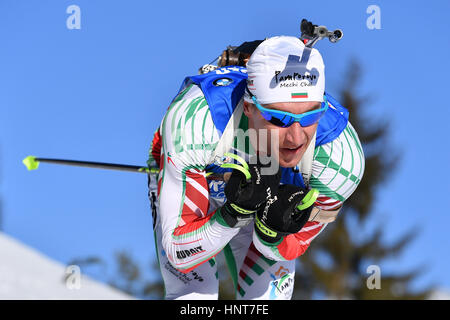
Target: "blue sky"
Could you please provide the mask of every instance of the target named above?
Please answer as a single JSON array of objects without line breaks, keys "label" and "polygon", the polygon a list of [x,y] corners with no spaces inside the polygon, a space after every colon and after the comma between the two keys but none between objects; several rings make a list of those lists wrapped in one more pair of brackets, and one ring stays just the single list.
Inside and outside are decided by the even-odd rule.
[{"label": "blue sky", "polygon": [[[132,164],[145,164],[152,134],[185,76],[195,74],[200,66],[213,60],[226,46],[277,35],[298,35],[301,18],[345,31],[343,40],[335,45],[323,40],[317,45],[326,63],[327,91],[336,92],[344,81],[341,77],[353,56],[360,61],[364,73],[357,95],[371,94],[376,98],[366,109],[367,115],[376,119],[388,118],[392,124],[390,143],[402,154],[402,162],[378,193],[371,223],[385,225],[387,241],[392,241],[415,226],[419,229],[418,236],[401,257],[387,261],[381,269],[399,271],[425,265],[424,273],[416,283],[418,287],[429,284],[450,288],[450,238],[448,230],[450,219],[445,201],[450,190],[450,153],[446,136],[450,111],[444,100],[448,85],[450,43],[445,33],[450,27],[448,16],[450,3],[446,1],[423,2],[391,1],[321,1],[319,6],[313,1],[250,1],[244,9],[241,1],[228,1],[222,5],[204,1],[187,2],[115,1],[41,1],[1,0],[0,7],[0,195],[3,207],[4,231],[64,264],[76,257],[95,255],[110,261],[114,251],[127,248],[143,265],[155,260],[151,220],[145,175],[42,164],[39,170],[28,173],[20,161],[28,155]],[[81,30],[68,30],[66,8],[73,3],[81,8]],[[366,8],[373,3],[381,8],[381,30],[368,30]],[[97,272],[96,277],[103,280],[107,277]]]}]

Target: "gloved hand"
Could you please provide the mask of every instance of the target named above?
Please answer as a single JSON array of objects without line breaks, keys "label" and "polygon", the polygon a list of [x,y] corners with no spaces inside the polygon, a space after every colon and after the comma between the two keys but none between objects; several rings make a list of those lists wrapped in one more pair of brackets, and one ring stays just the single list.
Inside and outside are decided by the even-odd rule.
[{"label": "gloved hand", "polygon": [[[280,185],[278,191],[278,193],[267,200],[265,207],[258,210],[255,222],[255,231],[260,239],[268,243],[275,243],[281,240],[283,236],[299,232],[309,219],[314,202],[318,195],[317,189],[308,190],[294,185]],[[299,204],[302,207],[298,208]]]},{"label": "gloved hand", "polygon": [[258,162],[257,164],[252,164],[248,165],[248,174],[247,178],[242,171],[234,169],[228,182],[225,188],[225,193],[227,200],[223,207],[220,208],[220,213],[227,224],[231,227],[241,227],[246,225],[252,221],[258,209],[264,206],[266,199],[277,192],[281,176],[281,170],[278,168],[277,172],[270,175],[266,174],[261,174],[261,169],[265,166]]}]

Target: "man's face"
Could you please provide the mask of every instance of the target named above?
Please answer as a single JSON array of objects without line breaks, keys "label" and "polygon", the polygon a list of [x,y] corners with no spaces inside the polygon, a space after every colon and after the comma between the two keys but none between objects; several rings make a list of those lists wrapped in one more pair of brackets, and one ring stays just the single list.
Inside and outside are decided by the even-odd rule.
[{"label": "man's face", "polygon": [[[260,129],[265,129],[269,132],[272,130],[278,130],[278,150],[274,150],[277,154],[279,165],[283,167],[295,167],[301,159],[316,131],[318,123],[307,127],[303,127],[297,122],[286,128],[276,126],[265,120],[256,106],[248,102],[244,101],[244,114],[249,118],[249,128],[257,130],[256,131],[259,138]],[[289,112],[295,114],[300,114],[317,109],[321,108],[321,103],[312,101],[310,102],[289,102],[277,103],[262,105],[266,108]],[[270,137],[267,142],[267,150],[271,150]],[[257,149],[258,143],[252,141],[253,148]]]}]

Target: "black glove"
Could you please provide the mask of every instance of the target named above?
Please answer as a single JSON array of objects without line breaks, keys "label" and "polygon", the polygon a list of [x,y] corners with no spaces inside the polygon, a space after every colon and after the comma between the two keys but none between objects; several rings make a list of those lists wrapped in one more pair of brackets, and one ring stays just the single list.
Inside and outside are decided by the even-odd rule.
[{"label": "black glove", "polygon": [[275,243],[281,240],[283,236],[299,232],[309,219],[314,201],[309,201],[310,205],[302,210],[297,208],[308,193],[307,189],[301,188],[294,185],[280,185],[278,191],[278,193],[270,199],[268,199],[264,208],[258,210],[255,222],[255,230],[260,239],[268,243]]},{"label": "black glove", "polygon": [[225,188],[225,193],[227,200],[223,207],[220,209],[222,217],[230,227],[241,227],[250,223],[253,219],[258,209],[264,206],[266,199],[270,197],[277,192],[281,176],[281,170],[278,168],[277,172],[271,175],[261,174],[261,169],[265,166],[258,162],[257,164],[250,164],[249,167],[251,178],[247,179],[241,171],[234,169],[228,182]]}]

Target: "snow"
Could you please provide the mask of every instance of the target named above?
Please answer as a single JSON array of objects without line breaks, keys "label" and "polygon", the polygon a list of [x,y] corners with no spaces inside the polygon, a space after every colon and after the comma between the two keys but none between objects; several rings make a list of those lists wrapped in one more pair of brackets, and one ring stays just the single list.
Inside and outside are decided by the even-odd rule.
[{"label": "snow", "polygon": [[450,290],[446,289],[438,289],[434,291],[433,291],[428,299],[431,300],[450,300]]},{"label": "snow", "polygon": [[[79,288],[71,288],[71,285],[76,287],[77,282],[67,282],[66,279],[67,266],[53,260],[45,256],[41,253],[21,243],[15,239],[5,234],[0,232],[0,300],[29,299],[35,299],[48,300],[52,299],[69,300],[73,299],[94,300],[115,300],[134,299],[133,297],[102,283],[93,280],[82,274],[79,283]],[[442,288],[434,291],[429,298],[431,300],[450,300],[450,290]]]},{"label": "snow", "polygon": [[82,274],[78,277],[76,273],[65,273],[69,270],[77,270],[75,269],[69,269],[64,265],[45,256],[39,252],[25,245],[5,234],[0,232],[0,300],[19,299],[40,299],[44,300],[57,299],[63,300],[74,299],[97,300],[115,300],[132,299],[134,298],[118,290],[106,285],[93,280]]}]

